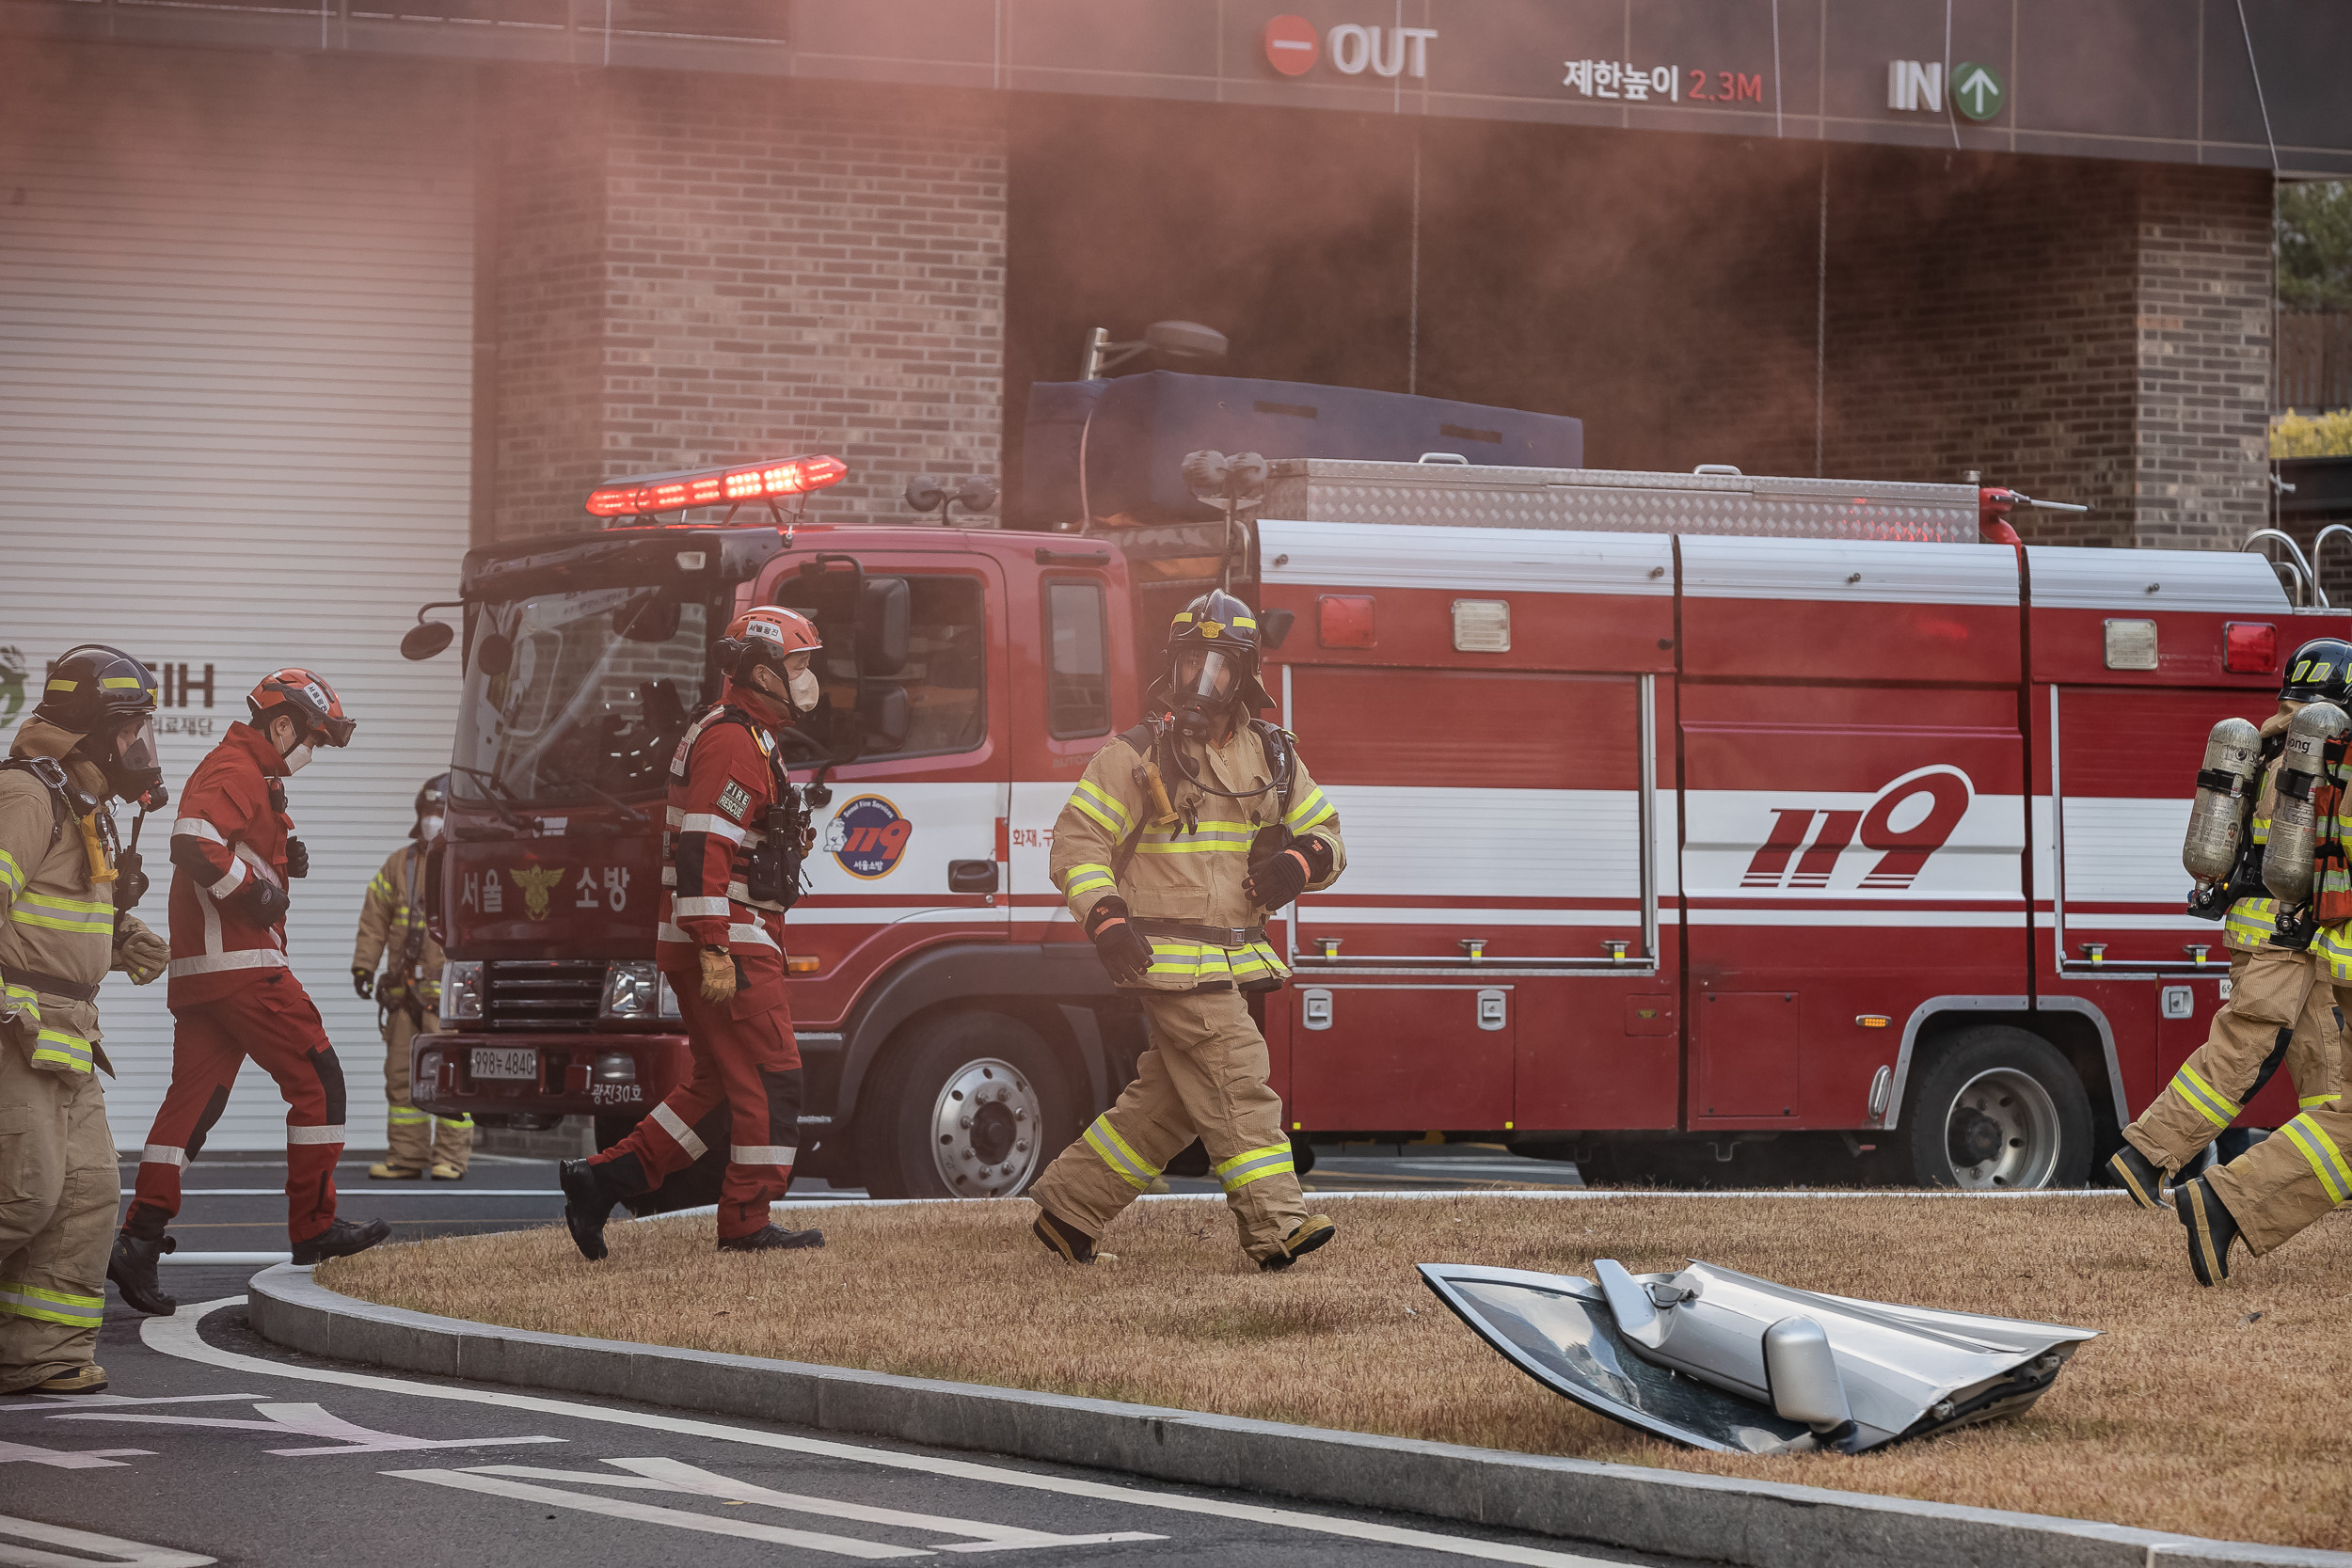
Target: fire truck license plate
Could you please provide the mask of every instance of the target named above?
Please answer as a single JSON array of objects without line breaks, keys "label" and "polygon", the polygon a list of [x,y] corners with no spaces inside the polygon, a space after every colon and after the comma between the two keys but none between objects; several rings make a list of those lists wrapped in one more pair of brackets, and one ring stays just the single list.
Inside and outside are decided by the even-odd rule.
[{"label": "fire truck license plate", "polygon": [[538,1075],[537,1053],[533,1049],[478,1048],[471,1049],[471,1075],[477,1078],[510,1080],[536,1080]]}]

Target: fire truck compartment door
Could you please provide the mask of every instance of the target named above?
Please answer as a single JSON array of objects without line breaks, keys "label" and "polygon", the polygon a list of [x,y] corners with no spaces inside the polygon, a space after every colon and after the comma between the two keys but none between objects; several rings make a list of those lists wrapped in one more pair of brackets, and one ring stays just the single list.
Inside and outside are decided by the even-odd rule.
[{"label": "fire truck compartment door", "polygon": [[[2060,809],[2055,836],[2046,819],[2037,824],[2036,844],[2058,843],[2058,953],[2062,969],[2088,976],[2114,969],[2210,975],[2227,962],[2220,923],[2192,919],[2184,910],[2193,883],[2180,861],[2197,772],[2209,731],[2222,718],[2264,719],[2272,705],[2268,692],[2181,689],[2053,687],[2047,719],[2055,734],[2052,783]],[[2206,948],[2204,969],[2198,968],[2198,947]]]},{"label": "fire truck compartment door", "polygon": [[1700,992],[1696,1022],[1696,1065],[1692,1082],[1691,1112],[1692,1119],[1772,1117],[1793,1116],[1797,1103],[1802,1010],[1796,991],[1722,992],[1709,990]]},{"label": "fire truck compartment door", "polygon": [[1612,967],[1647,962],[1643,756],[1647,740],[1642,675],[1292,665],[1285,668],[1286,711],[1309,769],[1339,812],[1349,866],[1330,891],[1304,895],[1294,908],[1292,946],[1312,972],[1333,941],[1339,966],[1406,963],[1418,967]]},{"label": "fire truck compartment door", "polygon": [[1499,1130],[1513,1117],[1517,1017],[1510,985],[1509,984],[1335,984],[1277,993],[1298,1018],[1294,1038],[1290,1116],[1310,1129],[1340,1131]]}]

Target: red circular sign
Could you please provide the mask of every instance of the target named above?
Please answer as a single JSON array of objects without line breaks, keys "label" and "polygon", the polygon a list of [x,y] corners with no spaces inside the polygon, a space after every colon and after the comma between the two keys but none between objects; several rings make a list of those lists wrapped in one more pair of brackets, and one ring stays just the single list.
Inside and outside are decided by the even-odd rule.
[{"label": "red circular sign", "polygon": [[1273,18],[1265,24],[1263,45],[1268,61],[1276,71],[1287,76],[1297,76],[1312,69],[1319,55],[1319,35],[1314,26],[1304,18],[1295,15],[1280,15]]}]

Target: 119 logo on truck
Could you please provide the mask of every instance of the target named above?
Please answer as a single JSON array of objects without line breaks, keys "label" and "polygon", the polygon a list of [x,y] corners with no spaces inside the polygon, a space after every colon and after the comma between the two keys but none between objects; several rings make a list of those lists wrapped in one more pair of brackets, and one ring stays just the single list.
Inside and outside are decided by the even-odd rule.
[{"label": "119 logo on truck", "polygon": [[[678,1082],[688,1059],[674,998],[652,968],[654,899],[550,899],[543,915],[485,895],[525,864],[591,864],[656,886],[664,769],[690,716],[717,691],[710,645],[742,606],[780,603],[818,626],[824,705],[783,742],[821,845],[787,922],[792,1006],[808,1078],[801,1167],[890,1196],[1018,1193],[1121,1086],[1142,1040],[1048,878],[1044,832],[1088,757],[1139,719],[1170,610],[1208,586],[1229,586],[1258,611],[1276,721],[1313,734],[1320,784],[1349,825],[1351,874],[1266,922],[1296,981],[1264,999],[1264,1032],[1296,1140],[1455,1134],[1583,1163],[1592,1179],[1905,1180],[1991,1189],[2080,1183],[2196,1044],[2219,996],[2177,856],[2207,731],[2272,707],[2278,627],[2293,646],[2345,618],[2295,610],[2258,556],[2021,546],[1997,519],[2018,498],[1972,486],[1296,459],[1273,462],[1258,517],[1070,535],[993,529],[657,525],[655,512],[820,489],[847,471],[833,458],[802,458],[606,485],[598,510],[628,526],[473,550],[464,567],[466,678],[437,908],[450,961],[444,1031],[414,1044],[415,1102],[437,1115],[594,1117],[607,1145]],[[475,1072],[476,1047],[528,1053],[527,1077]],[[2275,1125],[2295,1113],[2269,1088],[2248,1119]]]}]

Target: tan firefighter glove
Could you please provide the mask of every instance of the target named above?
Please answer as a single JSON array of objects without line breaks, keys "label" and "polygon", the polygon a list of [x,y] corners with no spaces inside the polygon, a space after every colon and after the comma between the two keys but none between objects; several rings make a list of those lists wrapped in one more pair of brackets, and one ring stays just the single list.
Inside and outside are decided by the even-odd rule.
[{"label": "tan firefighter glove", "polygon": [[704,1002],[714,1005],[729,1002],[738,990],[738,974],[731,953],[722,948],[704,947],[700,953],[701,979],[700,994]]}]

